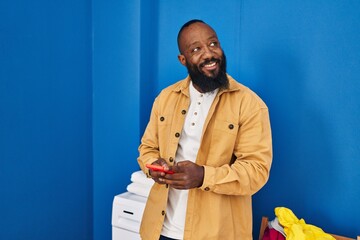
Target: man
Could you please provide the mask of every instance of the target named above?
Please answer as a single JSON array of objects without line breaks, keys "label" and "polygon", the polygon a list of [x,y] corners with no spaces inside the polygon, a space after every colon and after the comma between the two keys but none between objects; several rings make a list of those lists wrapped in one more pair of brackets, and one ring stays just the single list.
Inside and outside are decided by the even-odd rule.
[{"label": "man", "polygon": [[[174,239],[197,240],[241,240],[252,239],[252,209],[251,196],[261,188],[268,180],[272,159],[272,143],[268,109],[261,99],[249,89],[237,82],[226,73],[226,58],[215,31],[201,20],[190,20],[180,30],[178,36],[179,60],[182,65],[186,66],[189,74],[187,78],[168,87],[161,92],[154,102],[149,122],[141,141],[138,162],[143,171],[156,182],[151,190],[143,216],[140,233],[143,240]],[[147,169],[146,164],[158,165],[175,173],[171,174]]]}]

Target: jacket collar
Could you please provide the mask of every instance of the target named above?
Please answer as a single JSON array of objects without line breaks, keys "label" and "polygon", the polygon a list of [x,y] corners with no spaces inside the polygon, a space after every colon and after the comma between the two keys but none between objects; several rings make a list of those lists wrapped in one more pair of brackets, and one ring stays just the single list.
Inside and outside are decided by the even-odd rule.
[{"label": "jacket collar", "polygon": [[[189,96],[189,87],[191,80],[190,76],[188,74],[188,76],[177,84],[173,90],[175,92],[181,92],[183,93],[187,96]],[[221,94],[225,92],[230,92],[240,90],[240,88],[239,83],[235,80],[228,74],[227,75],[229,82],[229,88],[227,89],[220,90],[218,94]]]}]

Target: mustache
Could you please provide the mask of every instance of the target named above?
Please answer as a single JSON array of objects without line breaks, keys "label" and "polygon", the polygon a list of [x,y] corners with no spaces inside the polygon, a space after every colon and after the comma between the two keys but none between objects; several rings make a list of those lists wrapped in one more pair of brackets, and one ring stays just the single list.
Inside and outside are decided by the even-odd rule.
[{"label": "mustache", "polygon": [[212,92],[216,89],[227,89],[229,86],[229,81],[226,74],[226,57],[224,53],[223,52],[223,56],[220,58],[212,57],[209,59],[205,59],[201,64],[202,65],[209,64],[207,63],[213,62],[217,62],[218,65],[219,63],[220,70],[219,68],[219,73],[215,76],[209,77],[204,74],[201,70],[200,64],[196,65],[188,62],[186,62],[186,66],[190,77],[192,82],[196,85],[204,92]]},{"label": "mustache", "polygon": [[208,64],[212,62],[220,63],[221,60],[217,58],[212,57],[211,59],[208,59],[203,62],[199,65],[201,68]]}]

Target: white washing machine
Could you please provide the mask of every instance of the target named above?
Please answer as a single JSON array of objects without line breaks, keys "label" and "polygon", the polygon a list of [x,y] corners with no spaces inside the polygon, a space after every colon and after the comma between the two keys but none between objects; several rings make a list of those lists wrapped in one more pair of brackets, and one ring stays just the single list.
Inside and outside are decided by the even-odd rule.
[{"label": "white washing machine", "polygon": [[134,194],[129,192],[125,192],[114,197],[113,203],[112,218],[112,240],[141,240],[139,232],[140,226],[141,221],[144,210],[146,204],[147,198],[139,195]]}]

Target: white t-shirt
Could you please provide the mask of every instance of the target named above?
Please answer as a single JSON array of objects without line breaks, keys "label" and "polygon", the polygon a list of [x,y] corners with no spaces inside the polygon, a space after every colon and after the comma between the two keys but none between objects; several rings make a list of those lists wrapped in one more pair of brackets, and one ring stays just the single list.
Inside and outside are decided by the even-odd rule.
[{"label": "white t-shirt", "polygon": [[[190,87],[190,106],[187,113],[175,158],[175,162],[180,162],[185,160],[189,160],[195,162],[200,144],[203,127],[211,105],[218,91],[218,89],[210,93],[201,93],[197,91],[191,82]],[[185,222],[188,194],[188,190],[178,190],[170,187],[166,215],[161,235],[171,238],[178,239],[183,239]]]}]

